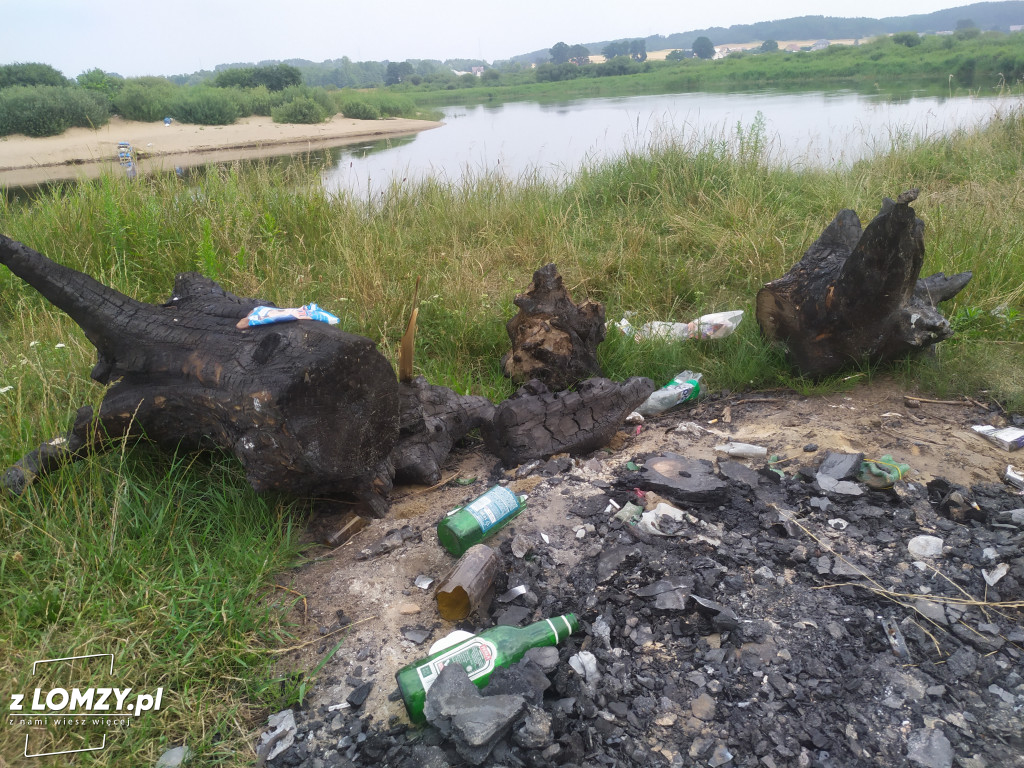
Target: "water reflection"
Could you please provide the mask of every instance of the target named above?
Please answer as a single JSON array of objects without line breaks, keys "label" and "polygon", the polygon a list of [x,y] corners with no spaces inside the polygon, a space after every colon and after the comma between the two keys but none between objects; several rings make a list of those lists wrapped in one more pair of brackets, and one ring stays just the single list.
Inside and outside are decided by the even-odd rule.
[{"label": "water reflection", "polygon": [[[583,166],[668,141],[701,146],[709,140],[734,145],[742,138],[761,141],[769,150],[771,162],[798,167],[848,166],[855,161],[913,137],[933,137],[982,124],[999,110],[1019,106],[1021,100],[933,95],[862,93],[851,90],[805,92],[779,89],[767,91],[678,93],[621,97],[444,107],[444,127],[416,135],[383,151],[357,157],[346,152],[336,167],[323,175],[327,189],[373,198],[393,186],[412,183],[431,177],[443,183],[457,184],[482,175],[496,175],[509,180],[538,177],[562,183]],[[754,126],[763,126],[763,136],[750,136]]]}]

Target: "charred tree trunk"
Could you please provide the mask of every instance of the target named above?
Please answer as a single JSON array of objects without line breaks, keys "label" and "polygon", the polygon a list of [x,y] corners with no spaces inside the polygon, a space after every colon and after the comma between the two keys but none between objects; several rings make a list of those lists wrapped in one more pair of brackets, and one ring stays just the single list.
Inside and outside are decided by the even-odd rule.
[{"label": "charred tree trunk", "polygon": [[400,383],[400,422],[399,441],[390,455],[395,471],[395,481],[433,485],[441,480],[440,467],[450,452],[454,444],[466,436],[470,431],[490,422],[495,410],[493,403],[481,396],[462,396],[447,388],[430,384],[421,376],[408,383]]},{"label": "charred tree trunk", "polygon": [[879,213],[864,230],[854,210],[842,210],[789,273],[765,285],[756,296],[756,317],[766,339],[785,343],[793,366],[802,374],[814,377],[828,375],[864,360],[887,361],[918,351],[949,337],[954,333],[935,305],[956,295],[972,277],[970,271],[949,277],[941,273],[918,280],[924,257],[923,224],[909,204],[917,198],[917,189],[901,194],[896,202],[886,198]]},{"label": "charred tree trunk", "polygon": [[513,349],[502,359],[502,368],[506,376],[519,383],[537,379],[553,390],[564,390],[590,377],[603,375],[595,353],[606,332],[603,305],[589,300],[578,306],[570,299],[555,265],[548,264],[535,272],[530,290],[517,296],[513,302],[521,309],[506,325]]},{"label": "charred tree trunk", "polygon": [[65,441],[45,444],[9,470],[2,483],[16,491],[35,475],[79,454],[103,439],[142,434],[164,446],[226,449],[239,458],[254,489],[309,496],[356,494],[368,505],[367,513],[380,516],[387,510],[383,495],[391,488],[387,460],[398,437],[399,408],[398,383],[390,364],[369,340],[311,320],[237,329],[234,324],[256,306],[270,302],[235,296],[196,272],[177,276],[171,301],[161,306],[136,301],[82,273],[55,263],[20,243],[0,235],[0,262],[73,318],[98,351],[92,378],[108,387],[98,414],[81,412]]},{"label": "charred tree trunk", "polygon": [[635,377],[620,384],[603,378],[588,379],[582,383],[577,391],[550,392],[540,381],[532,381],[523,386],[517,393],[497,407],[493,419],[482,430],[485,444],[508,468],[533,459],[546,458],[559,453],[584,454],[598,449],[607,444],[630,413],[656,389],[654,382],[647,378]]}]

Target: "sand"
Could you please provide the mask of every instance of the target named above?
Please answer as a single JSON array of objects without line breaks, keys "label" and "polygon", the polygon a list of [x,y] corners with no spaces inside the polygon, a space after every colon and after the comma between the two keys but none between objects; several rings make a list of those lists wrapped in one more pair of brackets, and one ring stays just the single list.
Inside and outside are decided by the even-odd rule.
[{"label": "sand", "polygon": [[208,126],[136,122],[113,118],[109,124],[98,129],[76,128],[54,137],[33,138],[17,135],[0,138],[0,187],[27,186],[52,181],[96,176],[118,166],[118,142],[129,141],[136,152],[142,172],[234,160],[303,152],[383,137],[405,136],[442,125],[436,122],[398,118],[379,120],[356,120],[339,116],[318,125],[276,124],[268,117],[252,116],[226,126]]}]

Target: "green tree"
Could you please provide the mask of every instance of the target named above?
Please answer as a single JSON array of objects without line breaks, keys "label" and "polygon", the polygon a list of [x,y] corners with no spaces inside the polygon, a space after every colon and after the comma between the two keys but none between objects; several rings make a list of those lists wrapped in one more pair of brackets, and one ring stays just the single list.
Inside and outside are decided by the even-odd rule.
[{"label": "green tree", "polygon": [[570,58],[570,46],[563,42],[557,42],[549,51],[552,64],[562,64],[568,62]]},{"label": "green tree", "polygon": [[666,55],[666,61],[679,61],[691,58],[690,54],[683,50],[677,49],[672,51]]},{"label": "green tree", "polygon": [[779,50],[779,46],[777,41],[773,40],[765,40],[760,47],[761,53],[774,52]]},{"label": "green tree", "polygon": [[894,43],[903,45],[909,48],[920,45],[921,41],[920,36],[913,32],[903,32],[892,35],[892,40]]},{"label": "green tree", "polygon": [[590,63],[589,55],[590,53],[588,48],[581,44],[576,44],[571,46],[569,52],[569,61],[579,66],[582,66]]},{"label": "green tree", "polygon": [[102,95],[110,102],[120,90],[124,83],[124,79],[118,75],[105,72],[99,68],[79,74],[76,79],[79,86]]},{"label": "green tree", "polygon": [[264,86],[271,91],[282,91],[290,86],[302,85],[302,75],[300,69],[287,64],[282,63],[277,65],[256,67],[252,72],[253,87]]},{"label": "green tree", "polygon": [[629,54],[632,59],[639,62],[646,61],[647,57],[646,46],[646,42],[642,39],[635,39],[629,45]]},{"label": "green tree", "polygon": [[715,48],[711,40],[705,36],[700,36],[695,39],[692,46],[692,49],[695,55],[702,59],[712,59],[715,55]]},{"label": "green tree", "polygon": [[414,74],[414,69],[412,64],[408,61],[402,62],[389,62],[386,69],[385,80],[385,85],[396,85],[406,81],[410,77]]},{"label": "green tree", "polygon": [[625,56],[629,55],[629,43],[625,41],[618,41],[607,44],[602,50],[601,53],[608,61],[619,56]]}]

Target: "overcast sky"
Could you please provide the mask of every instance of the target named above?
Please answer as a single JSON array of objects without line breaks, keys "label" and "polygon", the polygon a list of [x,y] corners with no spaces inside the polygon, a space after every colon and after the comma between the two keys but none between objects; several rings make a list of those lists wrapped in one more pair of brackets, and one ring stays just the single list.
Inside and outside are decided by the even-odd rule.
[{"label": "overcast sky", "polygon": [[359,0],[143,0],[139,3],[109,0],[0,0],[0,63],[37,62],[51,64],[70,78],[94,68],[127,76],[185,74],[227,63],[299,58],[318,62],[347,56],[353,60],[383,60],[471,58],[493,61],[553,46],[559,40],[571,44],[672,33],[806,15],[882,17],[925,13],[966,4],[939,0],[861,0],[855,4],[815,0],[685,2],[681,0]]}]

